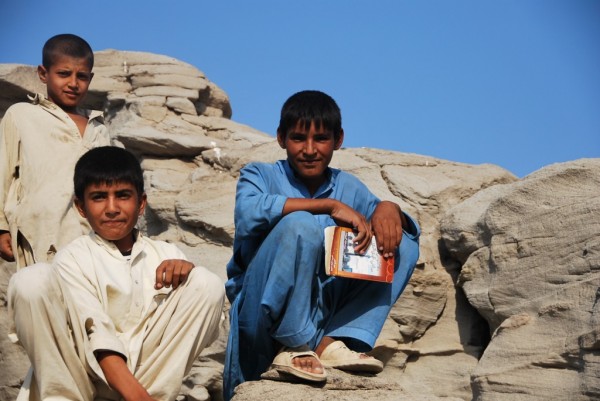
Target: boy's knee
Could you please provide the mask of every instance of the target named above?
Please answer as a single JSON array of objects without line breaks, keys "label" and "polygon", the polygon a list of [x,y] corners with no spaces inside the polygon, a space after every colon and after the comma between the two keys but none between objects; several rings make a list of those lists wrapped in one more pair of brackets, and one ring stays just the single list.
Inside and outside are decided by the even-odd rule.
[{"label": "boy's knee", "polygon": [[313,242],[318,246],[322,246],[324,239],[323,229],[314,216],[310,213],[302,211],[298,211],[289,214],[283,217],[279,222],[276,227],[279,235],[282,235],[282,239],[287,238],[291,238],[295,240],[301,238],[309,242]]},{"label": "boy's knee", "polygon": [[11,278],[9,282],[8,292],[9,300],[14,306],[18,303],[30,303],[47,298],[52,294],[56,292],[57,283],[55,273],[50,264],[40,263],[25,267],[17,271]]},{"label": "boy's knee", "polygon": [[197,266],[189,273],[187,286],[198,295],[197,297],[207,303],[221,308],[224,301],[225,290],[223,281],[215,274],[201,266]]}]

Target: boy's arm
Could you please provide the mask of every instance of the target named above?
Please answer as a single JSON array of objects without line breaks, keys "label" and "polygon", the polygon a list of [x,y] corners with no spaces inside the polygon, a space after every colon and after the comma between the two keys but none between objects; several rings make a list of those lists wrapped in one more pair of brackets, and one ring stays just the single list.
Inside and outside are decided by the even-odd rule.
[{"label": "boy's arm", "polygon": [[294,198],[288,198],[284,205],[282,214],[285,215],[297,211],[305,211],[314,214],[328,214],[338,225],[353,228],[357,233],[355,240],[355,250],[359,253],[365,251],[371,240],[373,234],[370,226],[364,216],[349,206],[335,199],[326,198],[322,199]]},{"label": "boy's arm", "polygon": [[109,351],[96,352],[96,357],[107,381],[111,388],[118,392],[125,401],[135,400],[138,401],[154,401],[148,393],[129,370],[125,361],[120,354]]},{"label": "boy's arm", "polygon": [[387,201],[381,201],[376,207],[371,217],[371,225],[378,244],[379,249],[384,257],[392,257],[402,240],[403,228],[407,226],[406,218],[402,212],[400,206],[393,202]]},{"label": "boy's arm", "polygon": [[[116,329],[110,316],[105,312],[95,280],[93,269],[82,269],[82,259],[81,254],[77,255],[65,248],[57,253],[53,261],[52,268],[58,272],[62,280],[63,289],[69,292],[72,304],[81,318],[94,328],[88,334],[89,343],[92,350],[110,351],[123,355],[127,355],[123,344],[116,335]],[[90,360],[90,367],[96,371],[101,368]]]},{"label": "boy's arm", "polygon": [[12,114],[9,110],[5,115],[0,124],[0,257],[5,260],[10,262],[14,261],[14,251],[11,245],[11,238],[8,221],[5,215],[5,210],[9,189],[14,177],[18,162],[19,144],[17,128],[13,121]]}]

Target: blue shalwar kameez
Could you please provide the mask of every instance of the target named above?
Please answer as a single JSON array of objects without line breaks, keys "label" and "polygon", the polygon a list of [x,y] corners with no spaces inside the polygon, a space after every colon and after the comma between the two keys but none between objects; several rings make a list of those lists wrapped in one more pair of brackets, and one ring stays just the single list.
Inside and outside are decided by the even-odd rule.
[{"label": "blue shalwar kameez", "polygon": [[328,180],[311,196],[304,184],[296,178],[288,162],[284,160],[272,164],[252,163],[242,169],[237,187],[235,213],[235,234],[232,258],[227,266],[228,279],[225,290],[231,303],[229,336],[224,371],[224,396],[226,401],[232,397],[234,388],[243,381],[259,379],[261,373],[266,371],[281,346],[295,347],[307,344],[314,350],[324,336],[342,339],[352,350],[367,351],[372,348],[392,307],[408,282],[418,258],[418,241],[420,230],[415,221],[405,214],[409,228],[404,230],[402,240],[396,255],[395,276],[392,284],[326,276],[324,269],[324,227],[337,225],[329,215],[314,215],[307,212],[294,212],[282,217],[283,206],[288,198],[331,198],[343,202],[370,219],[380,200],[370,192],[366,186],[355,177],[338,169],[328,168]]}]

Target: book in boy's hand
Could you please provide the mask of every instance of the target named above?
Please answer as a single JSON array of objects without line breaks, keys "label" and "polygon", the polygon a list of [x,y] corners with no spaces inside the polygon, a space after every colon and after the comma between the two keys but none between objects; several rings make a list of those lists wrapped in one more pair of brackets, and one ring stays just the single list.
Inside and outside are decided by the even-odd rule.
[{"label": "book in boy's hand", "polygon": [[355,234],[352,229],[345,227],[337,226],[325,227],[325,271],[328,275],[383,282],[391,283],[393,281],[394,267],[394,257],[386,259],[377,251],[376,237],[373,237],[365,253],[361,254],[355,253],[354,248],[354,242]]}]

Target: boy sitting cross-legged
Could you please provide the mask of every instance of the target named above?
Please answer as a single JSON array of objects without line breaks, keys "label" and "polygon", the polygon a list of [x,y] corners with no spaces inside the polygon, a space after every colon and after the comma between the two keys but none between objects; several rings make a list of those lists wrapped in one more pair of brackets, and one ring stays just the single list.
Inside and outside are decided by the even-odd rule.
[{"label": "boy sitting cross-legged", "polygon": [[142,171],[136,158],[126,150],[115,147],[101,147],[90,150],[76,163],[74,179],[77,210],[90,222],[93,232],[75,240],[58,252],[51,266],[38,264],[21,269],[11,279],[8,292],[10,313],[14,319],[16,336],[24,347],[32,363],[34,374],[30,399],[75,400],[174,400],[178,394],[184,377],[201,351],[216,338],[222,311],[224,292],[221,280],[203,267],[192,265],[175,245],[146,238],[134,228],[146,205]]}]

